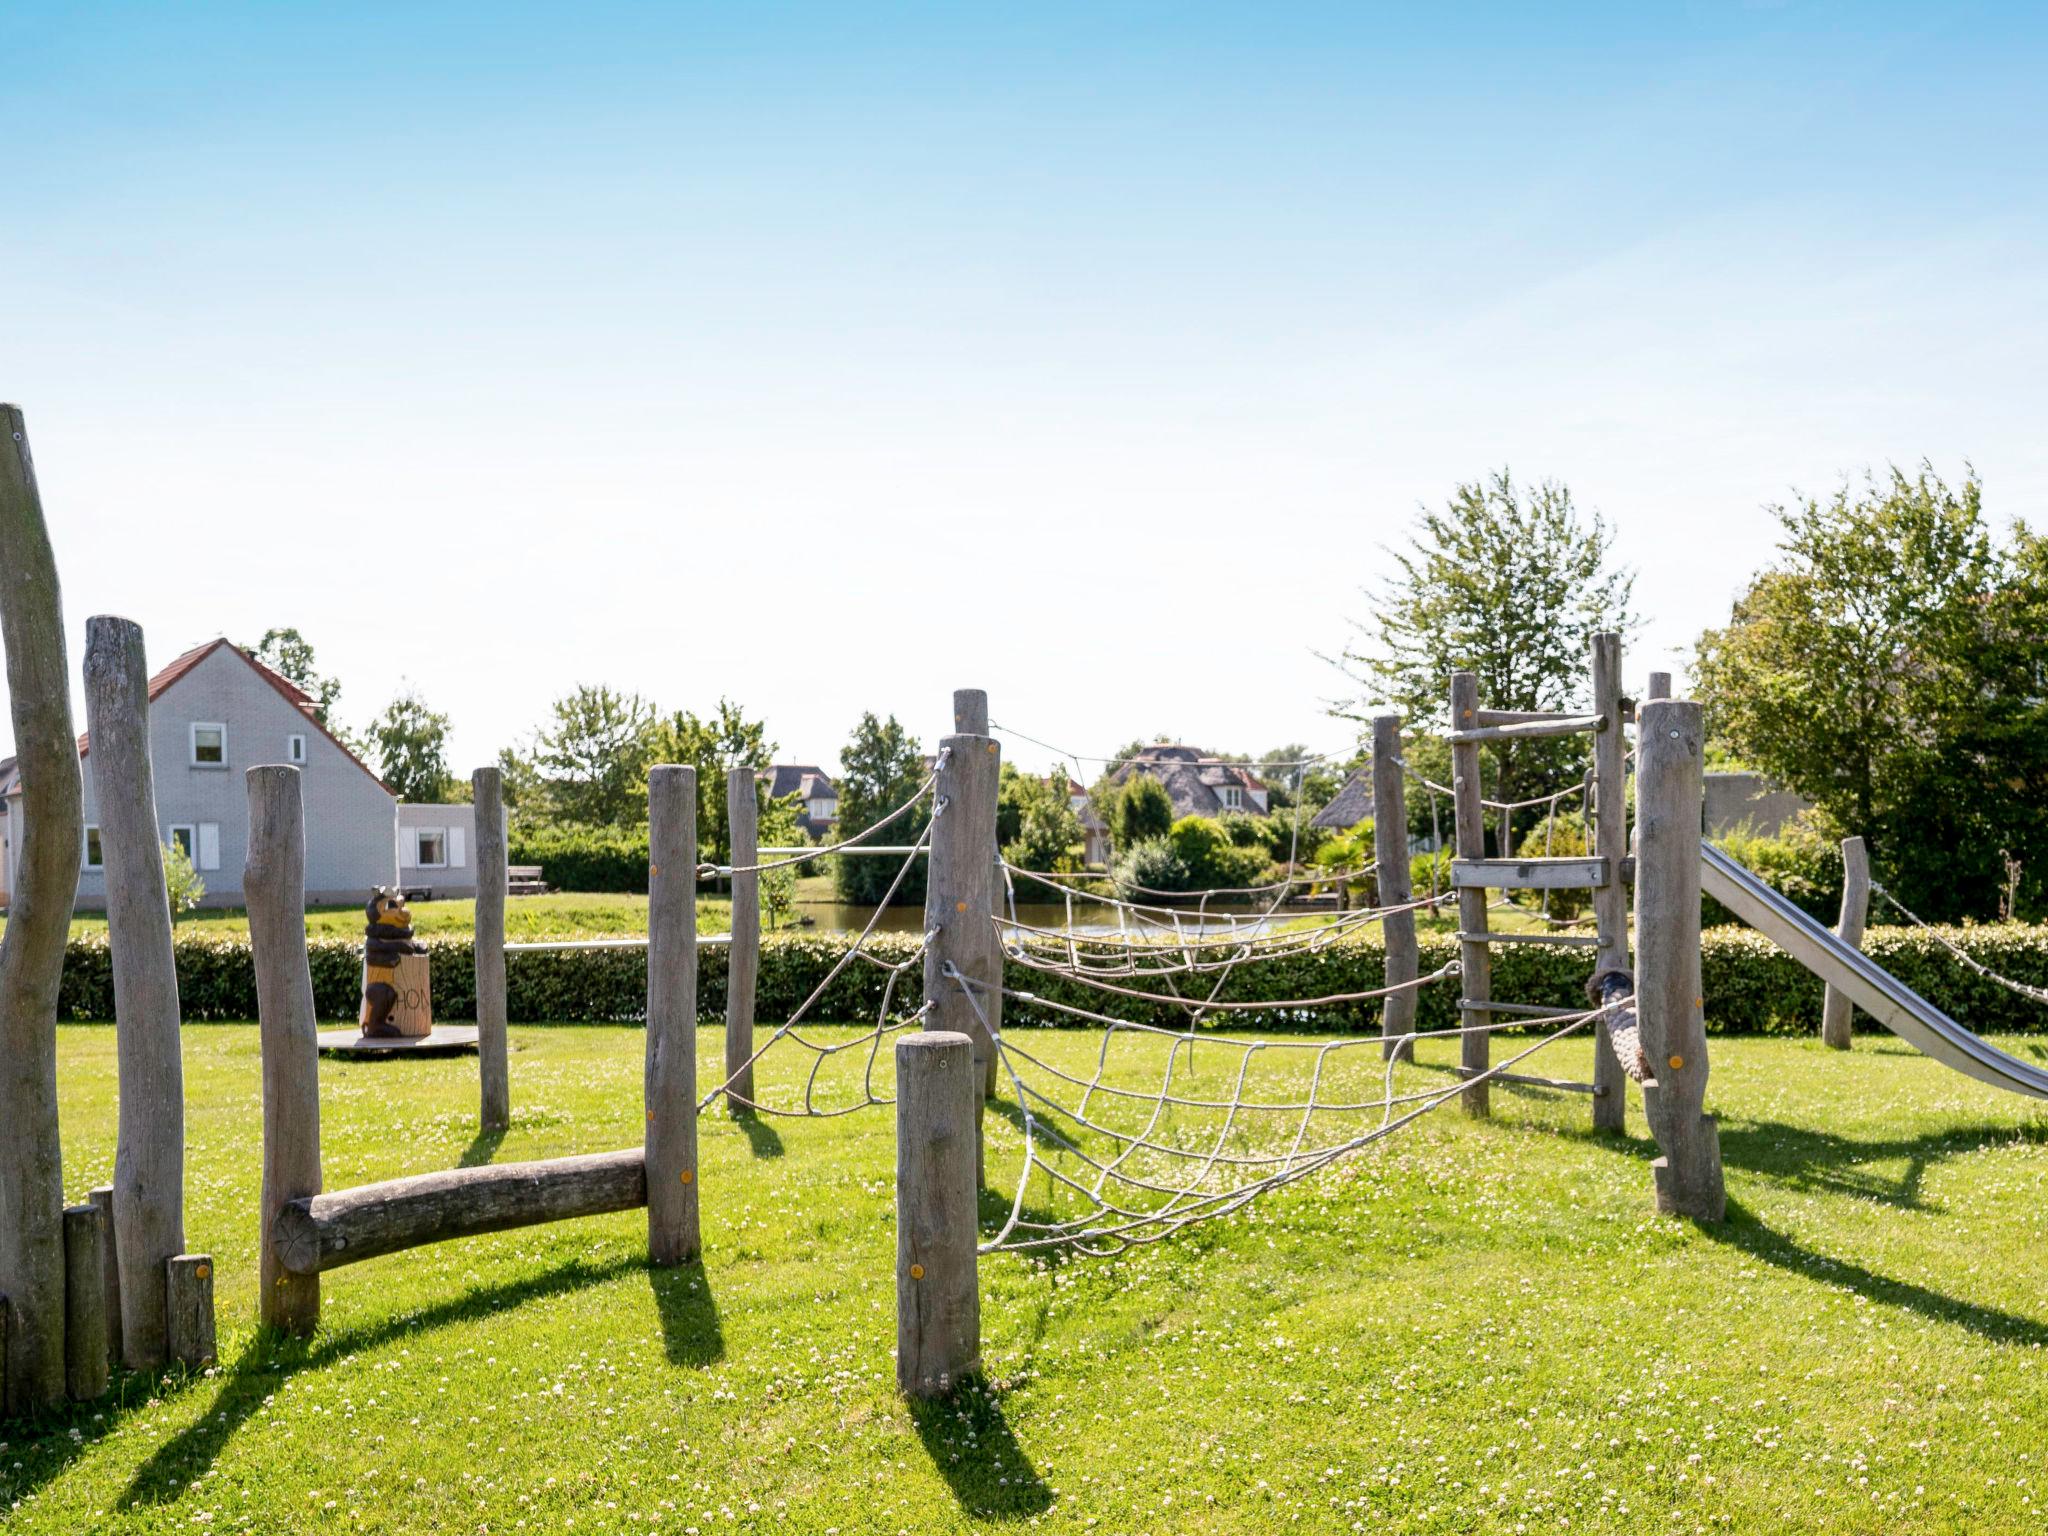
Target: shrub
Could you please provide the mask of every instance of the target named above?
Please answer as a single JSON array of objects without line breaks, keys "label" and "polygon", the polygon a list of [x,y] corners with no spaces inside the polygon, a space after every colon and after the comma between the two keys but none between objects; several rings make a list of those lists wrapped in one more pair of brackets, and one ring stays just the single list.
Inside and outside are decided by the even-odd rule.
[{"label": "shrub", "polygon": [[1118,853],[1112,866],[1111,877],[1118,891],[1127,898],[1149,892],[1175,892],[1189,890],[1192,884],[1186,864],[1165,837],[1154,837],[1128,846]]},{"label": "shrub", "polygon": [[[1538,823],[1524,835],[1516,850],[1519,858],[1588,857],[1593,851],[1592,840],[1583,812],[1573,811]],[[1590,908],[1591,891],[1587,889],[1561,889],[1549,892],[1525,891],[1516,893],[1518,903],[1533,910],[1545,910],[1544,896],[1549,897],[1547,910],[1551,916],[1562,919],[1576,918]]]},{"label": "shrub", "polygon": [[[1715,838],[1716,845],[1765,882],[1814,917],[1832,925],[1838,917],[1845,878],[1838,840],[1829,835],[1813,812],[1802,812],[1773,836],[1760,836],[1747,821]],[[1734,916],[1713,899],[1703,897],[1703,925],[1712,927],[1735,922]]]},{"label": "shrub", "polygon": [[[1375,858],[1373,830],[1370,822],[1363,822],[1344,833],[1327,838],[1316,851],[1312,863],[1317,870],[1333,876],[1343,872],[1355,872],[1342,881],[1342,893],[1346,906],[1373,906],[1378,900],[1377,882],[1371,867]],[[1333,879],[1322,884],[1338,884]]]},{"label": "shrub", "polygon": [[1221,823],[1213,818],[1189,816],[1175,822],[1168,836],[1169,843],[1187,870],[1187,890],[1223,889],[1250,886],[1261,881],[1271,861],[1263,845],[1242,847],[1234,843]]}]

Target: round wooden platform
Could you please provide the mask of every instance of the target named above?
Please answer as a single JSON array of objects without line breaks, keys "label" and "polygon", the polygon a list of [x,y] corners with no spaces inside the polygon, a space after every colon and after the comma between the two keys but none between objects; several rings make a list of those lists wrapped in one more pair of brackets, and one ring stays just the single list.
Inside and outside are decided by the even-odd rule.
[{"label": "round wooden platform", "polygon": [[318,1032],[317,1040],[320,1053],[327,1056],[356,1059],[403,1057],[441,1057],[476,1053],[479,1029],[473,1025],[436,1025],[429,1036],[372,1039],[363,1037],[353,1028]]}]

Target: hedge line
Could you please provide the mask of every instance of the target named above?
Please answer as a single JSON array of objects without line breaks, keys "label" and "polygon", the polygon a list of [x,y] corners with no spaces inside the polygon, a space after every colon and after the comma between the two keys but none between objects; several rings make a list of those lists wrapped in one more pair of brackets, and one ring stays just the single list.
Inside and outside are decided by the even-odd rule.
[{"label": "hedge line", "polygon": [[[1703,935],[1703,974],[1709,1030],[1716,1033],[1805,1034],[1817,1029],[1824,985],[1758,933],[1728,926]],[[644,1014],[645,954],[641,950],[584,950],[508,955],[508,1010],[514,1022],[637,1022]],[[1877,927],[1864,948],[1880,964],[1979,1032],[2048,1032],[2048,1010],[1965,968],[1926,931]],[[1350,938],[1324,948],[1248,964],[1232,972],[1220,996],[1228,1001],[1320,996],[1371,989],[1383,981],[1384,950],[1372,939]],[[254,976],[247,939],[186,933],[174,941],[186,1020],[253,1020],[256,1012]],[[783,1019],[820,983],[851,942],[847,936],[795,934],[765,939],[756,996],[760,1020]],[[1499,948],[1494,960],[1494,993],[1503,1000],[1558,1006],[1582,1006],[1588,966],[1580,951],[1524,945]],[[2023,982],[2048,987],[2048,927],[2004,925],[1942,930],[1983,963]],[[105,934],[71,940],[60,998],[61,1016],[82,1021],[113,1018],[111,961]],[[349,1020],[357,1016],[361,947],[339,937],[310,940],[309,955],[317,1009],[322,1019]],[[1069,979],[1035,972],[1012,961],[1010,986],[1121,1018],[1175,1026],[1186,1019],[1180,1009],[1099,992]],[[435,1016],[450,1020],[474,1018],[474,997],[470,939],[428,937]],[[838,976],[811,1016],[830,1022],[873,1018],[888,975],[878,966],[856,962]],[[1217,1027],[1359,1031],[1378,1027],[1377,1002],[1342,1003],[1293,1017],[1264,1013],[1223,1020]],[[708,1023],[724,1017],[727,950],[700,950],[699,1008]],[[1455,1023],[1456,984],[1447,981],[1420,994],[1419,1028],[1444,1028]],[[872,937],[868,948],[880,959],[902,959],[914,952],[914,936],[885,934]],[[1007,1016],[1044,1024],[1078,1022],[1055,1010],[1012,999]],[[1440,936],[1421,943],[1424,973],[1456,958],[1456,940]],[[914,1006],[922,982],[914,967],[897,986],[897,1006]]]},{"label": "hedge line", "polygon": [[508,864],[541,866],[544,880],[554,889],[579,893],[648,894],[650,861],[648,828],[628,830],[605,828],[542,828],[525,832],[515,827],[508,841]]}]

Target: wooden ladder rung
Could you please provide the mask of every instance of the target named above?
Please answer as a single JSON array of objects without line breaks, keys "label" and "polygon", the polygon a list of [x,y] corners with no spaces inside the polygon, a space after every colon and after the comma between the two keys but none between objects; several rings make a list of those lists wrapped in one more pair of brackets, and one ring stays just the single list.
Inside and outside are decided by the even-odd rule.
[{"label": "wooden ladder rung", "polygon": [[1536,1019],[1574,1017],[1588,1010],[1507,1003],[1479,999],[1461,998],[1458,1005],[1461,1010],[1492,1013]]},{"label": "wooden ladder rung", "polygon": [[1601,889],[1608,885],[1610,877],[1609,861],[1603,858],[1563,858],[1495,859],[1452,859],[1450,880],[1454,889],[1486,888],[1507,889]]},{"label": "wooden ladder rung", "polygon": [[[1489,1081],[1535,1087],[1596,1097],[1606,1097],[1606,1089],[1602,1086],[1570,1080],[1548,1078],[1535,1075],[1502,1072],[1491,1074]],[[1480,1069],[1460,1066],[1454,1069],[1460,1077],[1480,1076]]]},{"label": "wooden ladder rung", "polygon": [[1493,741],[1539,740],[1584,733],[1596,733],[1607,728],[1607,718],[1603,715],[1564,716],[1560,715],[1511,723],[1481,725],[1449,732],[1444,739],[1452,744],[1470,744]]}]

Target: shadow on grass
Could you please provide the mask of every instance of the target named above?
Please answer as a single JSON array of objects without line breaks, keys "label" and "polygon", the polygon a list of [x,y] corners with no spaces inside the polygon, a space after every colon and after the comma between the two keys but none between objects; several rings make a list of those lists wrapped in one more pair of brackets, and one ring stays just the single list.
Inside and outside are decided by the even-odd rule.
[{"label": "shadow on grass", "polygon": [[172,1502],[189,1488],[194,1479],[212,1463],[226,1443],[289,1377],[415,1332],[473,1320],[514,1305],[605,1283],[644,1265],[644,1259],[621,1259],[603,1264],[572,1261],[540,1275],[472,1291],[448,1301],[362,1327],[302,1340],[273,1332],[260,1332],[229,1371],[223,1373],[214,1399],[190,1425],[164,1444],[139,1468],[118,1503],[125,1510]]},{"label": "shadow on grass", "polygon": [[1765,1225],[1754,1213],[1732,1198],[1727,1203],[1727,1220],[1720,1224],[1695,1224],[1699,1232],[1761,1261],[1812,1280],[1844,1285],[1872,1302],[1906,1310],[1935,1322],[1953,1324],[1990,1341],[2039,1348],[2048,1343],[2048,1323],[1953,1297],[1917,1284],[1882,1275],[1851,1262],[1821,1253]]},{"label": "shadow on grass", "polygon": [[742,1129],[748,1140],[753,1156],[758,1159],[774,1159],[784,1155],[785,1147],[779,1132],[760,1114],[750,1109],[734,1106],[731,1111],[731,1119]]},{"label": "shadow on grass", "polygon": [[1051,1489],[1026,1458],[1011,1429],[996,1394],[979,1380],[967,1382],[946,1397],[912,1402],[909,1410],[923,1446],[964,1512],[974,1516],[1003,1520],[1027,1520],[1046,1512],[1054,1502]]},{"label": "shadow on grass", "polygon": [[486,1165],[492,1162],[506,1135],[505,1129],[480,1129],[459,1159],[458,1166],[464,1168]]},{"label": "shadow on grass", "polygon": [[[2033,1124],[1961,1128],[1893,1139],[1867,1139],[1769,1121],[1738,1121],[1723,1118],[1720,1135],[1724,1163],[1768,1177],[1792,1190],[1846,1194],[1910,1210],[1928,1209],[1920,1191],[1928,1168],[1950,1157],[1965,1155],[1999,1144],[2048,1144],[2048,1126]],[[1901,1161],[1906,1165],[1896,1176],[1868,1165]]]},{"label": "shadow on grass", "polygon": [[724,1342],[720,1317],[707,1275],[701,1263],[693,1262],[671,1268],[649,1267],[647,1272],[661,1321],[667,1358],[675,1365],[699,1367],[714,1363],[724,1357]]}]

